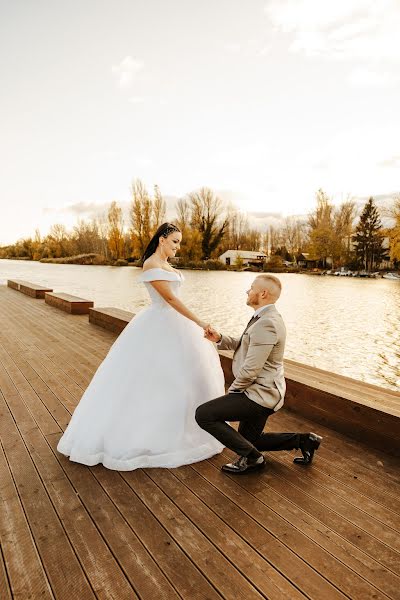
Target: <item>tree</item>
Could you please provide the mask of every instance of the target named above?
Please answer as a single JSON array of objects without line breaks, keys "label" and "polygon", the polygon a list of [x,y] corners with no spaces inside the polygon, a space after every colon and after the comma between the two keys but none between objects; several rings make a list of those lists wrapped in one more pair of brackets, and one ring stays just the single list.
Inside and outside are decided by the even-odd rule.
[{"label": "tree", "polygon": [[334,235],[333,218],[333,206],[325,192],[320,188],[316,194],[317,206],[314,212],[309,215],[308,220],[310,244],[310,249],[312,254],[322,261],[324,268],[326,265],[327,258],[333,256],[334,252],[334,243],[335,239]]},{"label": "tree", "polygon": [[227,217],[222,218],[223,208],[222,201],[215,195],[211,189],[203,187],[199,191],[189,194],[189,200],[191,204],[191,227],[198,230],[201,235],[201,246],[202,254],[201,258],[205,260],[209,259],[221,241],[225,233],[228,223]]},{"label": "tree", "polygon": [[351,243],[353,228],[353,224],[356,212],[355,202],[349,198],[341,204],[334,214],[334,232],[333,255],[334,262],[337,263],[341,266],[350,263],[352,251]]},{"label": "tree", "polygon": [[108,213],[108,244],[112,258],[116,261],[123,256],[124,240],[122,210],[114,200],[110,206]]},{"label": "tree", "polygon": [[281,229],[270,225],[268,231],[267,242],[267,246],[266,250],[268,255],[271,256],[275,255],[277,249],[281,247],[283,242],[282,241],[282,234]]},{"label": "tree", "polygon": [[98,225],[96,221],[87,221],[79,219],[77,225],[74,226],[73,231],[73,239],[76,254],[99,253],[102,249],[102,244]]},{"label": "tree", "polygon": [[150,197],[145,186],[139,178],[133,181],[131,188],[132,196],[132,202],[130,210],[130,221],[131,227],[130,229],[132,242],[133,252],[136,255],[142,256],[146,247],[150,240],[152,227],[151,219],[152,215],[152,205]]},{"label": "tree", "polygon": [[137,255],[142,255],[152,236],[165,219],[166,208],[166,204],[162,197],[159,187],[155,184],[154,189],[154,199],[150,197],[144,184],[138,179],[133,181],[131,188],[132,196],[132,202],[130,210],[130,220],[131,226],[130,230],[132,243],[133,253]]},{"label": "tree", "polygon": [[284,223],[277,237],[279,237],[283,248],[287,249],[287,260],[294,261],[296,260],[296,256],[300,253],[306,242],[305,223],[300,219],[293,216],[285,217]]},{"label": "tree", "polygon": [[47,238],[51,248],[53,256],[58,257],[63,257],[68,255],[67,247],[68,245],[68,236],[66,228],[63,224],[55,224],[51,226],[48,237]]},{"label": "tree", "polygon": [[393,208],[390,212],[390,216],[394,219],[395,222],[393,227],[388,231],[389,237],[390,259],[396,263],[400,263],[400,196],[395,199],[395,203]]},{"label": "tree", "polygon": [[155,184],[154,189],[153,210],[152,229],[154,233],[163,222],[164,222],[165,218],[166,208],[166,204],[162,197],[159,187]]},{"label": "tree", "polygon": [[230,206],[228,210],[228,216],[227,214],[228,221],[227,230],[225,238],[225,250],[232,249],[238,250],[241,249],[251,250],[247,245],[247,236],[249,229],[247,216],[242,212],[238,210],[233,206]]},{"label": "tree", "polygon": [[352,236],[356,257],[357,263],[367,271],[372,271],[380,262],[385,253],[383,246],[382,223],[381,225],[380,216],[372,196],[365,205],[357,226],[355,235]]},{"label": "tree", "polygon": [[182,240],[180,246],[180,255],[184,260],[197,261],[201,259],[201,235],[200,231],[191,228],[191,205],[187,198],[177,200],[176,206],[177,218],[175,219],[175,223],[179,228],[182,234]]}]

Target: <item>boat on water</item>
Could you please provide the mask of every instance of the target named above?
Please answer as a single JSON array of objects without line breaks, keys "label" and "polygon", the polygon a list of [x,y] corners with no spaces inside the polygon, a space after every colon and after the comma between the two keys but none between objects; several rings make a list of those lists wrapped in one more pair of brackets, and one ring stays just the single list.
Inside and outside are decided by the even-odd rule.
[{"label": "boat on water", "polygon": [[392,272],[388,272],[382,276],[384,279],[400,281],[400,275],[397,273]]}]

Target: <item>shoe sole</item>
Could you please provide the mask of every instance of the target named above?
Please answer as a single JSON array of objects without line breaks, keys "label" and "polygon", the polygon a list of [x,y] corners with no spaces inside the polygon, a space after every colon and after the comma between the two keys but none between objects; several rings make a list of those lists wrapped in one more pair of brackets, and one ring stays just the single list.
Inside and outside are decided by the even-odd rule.
[{"label": "shoe sole", "polygon": [[258,465],[253,465],[242,471],[234,470],[227,469],[223,467],[221,467],[221,472],[237,475],[242,475],[251,472],[264,469],[266,465],[266,463],[265,462]]}]

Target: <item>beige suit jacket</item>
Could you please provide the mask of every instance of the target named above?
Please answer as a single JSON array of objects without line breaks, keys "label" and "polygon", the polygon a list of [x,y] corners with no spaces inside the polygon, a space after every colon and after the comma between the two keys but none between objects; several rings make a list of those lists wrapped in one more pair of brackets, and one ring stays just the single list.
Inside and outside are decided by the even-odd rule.
[{"label": "beige suit jacket", "polygon": [[241,338],[234,338],[223,334],[218,346],[221,350],[234,350],[232,369],[235,378],[228,391],[243,392],[252,400],[261,405],[276,411],[283,406],[286,387],[283,365],[283,360],[286,336],[286,329],[282,318],[274,305],[268,305],[260,314],[259,318],[244,333]]}]

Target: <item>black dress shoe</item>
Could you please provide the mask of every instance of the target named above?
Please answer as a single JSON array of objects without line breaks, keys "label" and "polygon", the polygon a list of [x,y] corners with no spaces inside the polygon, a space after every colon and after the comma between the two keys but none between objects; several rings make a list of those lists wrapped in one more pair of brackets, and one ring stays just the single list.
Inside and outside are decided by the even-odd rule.
[{"label": "black dress shoe", "polygon": [[314,433],[311,433],[301,436],[300,441],[300,449],[304,457],[298,457],[294,458],[293,462],[297,464],[307,465],[312,463],[314,453],[318,448],[323,438]]},{"label": "black dress shoe", "polygon": [[233,474],[241,474],[246,473],[264,468],[266,463],[264,458],[261,454],[258,458],[251,458],[244,456],[239,456],[234,462],[226,464],[222,466],[222,471],[227,472]]}]

